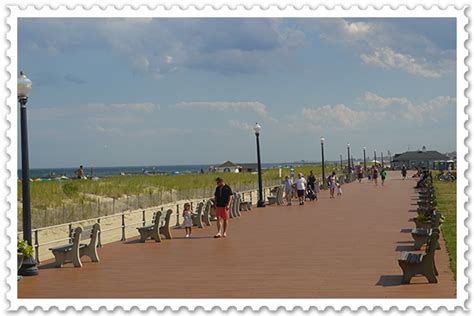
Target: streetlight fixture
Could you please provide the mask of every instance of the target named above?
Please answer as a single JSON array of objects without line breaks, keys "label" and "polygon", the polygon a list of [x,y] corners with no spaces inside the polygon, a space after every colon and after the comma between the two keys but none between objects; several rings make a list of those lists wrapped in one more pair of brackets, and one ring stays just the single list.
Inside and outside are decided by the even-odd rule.
[{"label": "streetlight fixture", "polygon": [[324,144],[325,140],[324,137],[321,136],[320,141],[321,145],[321,149],[322,165],[322,178],[323,188],[326,188],[326,183],[325,178],[326,180],[325,173],[325,167],[324,150]]},{"label": "streetlight fixture", "polygon": [[260,144],[259,139],[259,138],[261,130],[261,126],[257,123],[256,122],[254,129],[256,137],[257,153],[258,173],[258,177],[259,195],[257,205],[257,207],[265,207],[263,196],[262,174],[261,169]]},{"label": "streetlight fixture", "polygon": [[[29,94],[32,89],[32,81],[27,77],[23,71],[20,71],[17,83],[17,93],[18,101],[20,104],[20,126],[21,138],[22,188],[22,214],[23,234],[23,238],[31,246],[33,246],[32,239],[31,217],[30,198],[30,188],[29,165],[28,139],[27,126],[27,110],[26,106]],[[38,274],[37,263],[33,256],[25,258],[19,273],[25,276]]]},{"label": "streetlight fixture", "polygon": [[363,152],[364,166],[364,170],[368,169],[367,168],[366,161],[366,147],[363,147]]}]

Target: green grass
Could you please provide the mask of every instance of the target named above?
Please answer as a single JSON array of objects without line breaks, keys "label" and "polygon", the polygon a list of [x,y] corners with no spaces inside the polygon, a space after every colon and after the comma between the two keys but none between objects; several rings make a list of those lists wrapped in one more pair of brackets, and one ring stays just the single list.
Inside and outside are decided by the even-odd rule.
[{"label": "green grass", "polygon": [[441,228],[445,240],[450,262],[450,267],[456,279],[456,182],[440,182],[435,179],[434,184],[436,192],[436,196],[439,210],[443,213],[445,220]]},{"label": "green grass", "polygon": [[[232,174],[228,173],[222,174],[210,173],[208,174],[157,175],[153,176],[136,175],[132,176],[112,176],[103,178],[98,181],[84,180],[72,180],[50,181],[32,182],[30,186],[32,208],[39,209],[44,209],[54,207],[59,207],[64,203],[70,203],[79,204],[88,200],[83,194],[92,194],[105,197],[118,198],[125,195],[153,194],[162,191],[178,190],[178,191],[203,188],[211,188],[215,186],[214,179],[218,176],[223,177],[229,185],[257,183],[257,175],[248,173]],[[318,176],[321,172],[321,165],[308,165],[295,168],[295,173],[301,172],[307,175],[311,169]],[[263,171],[263,180],[271,180],[278,179],[278,168],[274,168]],[[334,170],[334,166],[325,166],[326,176]],[[21,202],[21,183],[18,181],[18,194],[17,199]],[[283,168],[282,172],[282,176],[290,174],[290,168]]]}]

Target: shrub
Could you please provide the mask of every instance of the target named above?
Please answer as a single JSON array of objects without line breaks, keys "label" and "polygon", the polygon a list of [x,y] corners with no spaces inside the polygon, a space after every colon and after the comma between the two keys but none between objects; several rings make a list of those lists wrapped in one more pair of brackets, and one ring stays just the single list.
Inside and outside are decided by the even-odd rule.
[{"label": "shrub", "polygon": [[18,250],[17,250],[18,252],[23,254],[25,257],[29,257],[33,256],[34,251],[33,247],[23,240],[18,240],[17,246]]},{"label": "shrub", "polygon": [[65,195],[69,197],[70,197],[74,196],[78,194],[78,190],[79,190],[77,185],[72,182],[66,182],[62,187],[62,189]]}]

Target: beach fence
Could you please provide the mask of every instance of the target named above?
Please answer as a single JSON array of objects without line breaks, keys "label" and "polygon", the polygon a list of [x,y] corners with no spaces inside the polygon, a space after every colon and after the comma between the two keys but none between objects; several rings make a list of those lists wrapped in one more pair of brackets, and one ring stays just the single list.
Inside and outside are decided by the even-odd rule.
[{"label": "beach fence", "polygon": [[[58,225],[63,223],[80,221],[85,219],[106,216],[131,210],[149,208],[176,202],[176,201],[197,199],[213,196],[215,188],[212,187],[183,190],[170,190],[137,195],[127,195],[117,198],[98,196],[86,194],[80,203],[64,203],[60,206],[43,208],[35,208],[33,200],[31,213],[32,227],[33,229]],[[239,192],[253,190],[257,190],[257,185],[254,183],[236,183],[231,185],[234,191]],[[263,186],[268,187],[280,184],[280,179],[266,180]],[[17,229],[22,230],[22,209],[20,204],[18,210],[18,222]]]},{"label": "beach fence", "polygon": [[[90,208],[93,203],[84,208],[84,213],[81,205],[78,209],[72,208],[78,214],[71,214],[69,218],[97,214],[96,216],[84,217],[77,220],[64,221],[60,223],[36,228],[32,230],[35,257],[38,262],[49,259],[53,257],[49,248],[67,244],[71,239],[71,229],[79,226],[87,226],[99,222],[101,226],[101,232],[99,236],[99,245],[117,241],[123,241],[138,236],[137,228],[151,222],[154,212],[159,210],[164,211],[173,210],[170,226],[178,226],[183,222],[181,214],[184,204],[190,202],[194,205],[213,197],[214,189],[207,189],[201,191],[173,192],[166,202],[162,200],[155,200],[150,196],[147,203],[147,198],[141,197],[128,198],[128,202],[122,199],[115,201],[115,205],[106,209],[105,204],[99,207],[96,203],[97,209]],[[258,200],[258,188],[252,184],[234,185],[232,190],[242,193],[243,200],[256,204]],[[264,200],[268,197],[272,188],[280,184],[279,180],[264,182]],[[23,239],[22,232],[19,228],[18,239]],[[49,215],[48,220],[53,221],[55,216]],[[198,194],[198,192],[205,195],[194,196],[191,194]],[[153,202],[157,201],[157,205],[149,205]],[[111,213],[106,214],[107,210]],[[21,219],[21,213],[18,218]]]}]

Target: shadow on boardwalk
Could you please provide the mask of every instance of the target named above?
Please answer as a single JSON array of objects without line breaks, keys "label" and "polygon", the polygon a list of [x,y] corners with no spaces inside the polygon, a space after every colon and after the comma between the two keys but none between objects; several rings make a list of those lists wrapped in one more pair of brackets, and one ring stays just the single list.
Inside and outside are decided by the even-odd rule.
[{"label": "shadow on boardwalk", "polygon": [[193,228],[194,239],[184,239],[184,230],[173,230],[174,239],[157,243],[150,241],[139,243],[136,239],[108,244],[99,250],[100,263],[84,263],[83,268],[42,268],[39,276],[25,278],[18,283],[18,297],[134,298],[416,298],[454,298],[456,285],[448,264],[448,259],[443,240],[436,256],[440,283],[428,285],[423,277],[413,278],[414,285],[401,285],[401,272],[397,260],[400,252],[410,247],[411,235],[400,231],[414,224],[407,221],[414,215],[409,212],[414,180],[399,181],[393,178],[399,175],[390,172],[385,187],[365,182],[345,185],[343,198],[329,199],[328,192],[322,192],[318,201],[309,202],[302,206],[256,208],[231,221],[228,238],[214,239],[215,227]]}]

